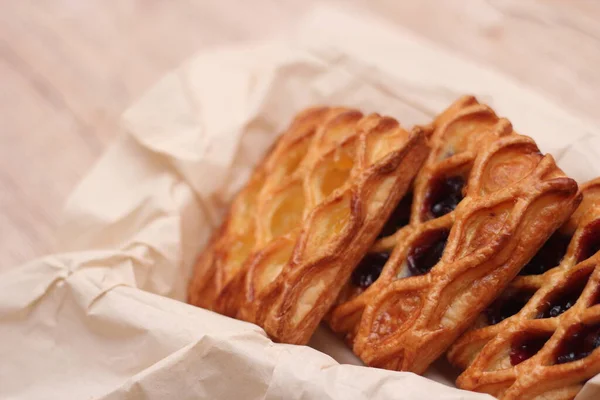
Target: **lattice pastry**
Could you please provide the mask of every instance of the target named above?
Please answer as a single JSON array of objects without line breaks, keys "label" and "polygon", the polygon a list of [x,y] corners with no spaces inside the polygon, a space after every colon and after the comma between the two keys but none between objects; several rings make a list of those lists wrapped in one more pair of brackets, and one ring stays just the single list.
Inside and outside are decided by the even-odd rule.
[{"label": "lattice pastry", "polygon": [[480,104],[472,97],[464,97],[455,103],[434,121],[430,155],[415,180],[413,198],[405,198],[394,212],[377,241],[353,273],[350,284],[343,290],[337,305],[327,317],[332,330],[345,334],[354,351],[367,365],[423,373],[501,292],[552,233],[567,219],[579,202],[576,183],[561,172],[550,155],[542,156],[531,138],[516,134],[507,120],[498,118],[490,108]]},{"label": "lattice pastry", "polygon": [[259,324],[276,341],[302,344],[307,342],[357,264],[372,244],[394,207],[405,193],[429,151],[426,141],[427,131],[418,127],[407,133],[394,119],[373,114],[365,116],[358,111],[342,108],[314,108],[299,114],[254,172],[247,185],[234,200],[226,220],[199,258],[189,290],[189,301],[193,304]]},{"label": "lattice pastry", "polygon": [[456,383],[462,388],[485,392],[504,399],[543,399],[547,400],[572,399],[587,380],[600,372],[600,332],[600,192],[600,178],[582,186],[583,202],[567,223],[549,239],[498,299],[479,317],[473,328],[458,340],[448,354],[452,363],[466,369]]}]

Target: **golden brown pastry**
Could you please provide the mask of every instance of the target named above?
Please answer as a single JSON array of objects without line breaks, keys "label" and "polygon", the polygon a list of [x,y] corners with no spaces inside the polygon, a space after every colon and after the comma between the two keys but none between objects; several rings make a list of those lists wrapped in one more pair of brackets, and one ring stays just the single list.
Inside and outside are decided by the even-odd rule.
[{"label": "golden brown pastry", "polygon": [[415,180],[409,224],[405,226],[407,201],[402,201],[383,231],[381,239],[373,246],[354,272],[349,286],[344,289],[337,305],[327,318],[333,330],[344,334],[358,356],[369,366],[423,373],[501,292],[546,240],[571,214],[579,202],[576,183],[564,175],[550,155],[543,156],[531,138],[516,134],[507,120],[498,118],[490,108],[480,104],[472,97],[464,97],[455,103],[434,121],[430,155]]},{"label": "golden brown pastry", "polygon": [[373,114],[366,116],[355,110],[323,107],[310,109],[299,114],[254,172],[247,185],[234,200],[226,220],[199,258],[189,289],[189,303],[260,324],[275,341],[302,344],[306,343],[333,302],[354,268],[371,245],[398,201],[405,193],[429,150],[426,143],[426,131],[417,127],[410,133],[401,128],[394,119]]},{"label": "golden brown pastry", "polygon": [[600,373],[600,331],[600,239],[600,178],[582,186],[583,202],[567,223],[552,236],[512,282],[504,293],[479,317],[472,330],[463,335],[450,350],[448,356],[452,363],[466,370],[456,382],[462,388],[489,393],[504,400],[529,399],[560,400],[574,398],[586,380]]}]

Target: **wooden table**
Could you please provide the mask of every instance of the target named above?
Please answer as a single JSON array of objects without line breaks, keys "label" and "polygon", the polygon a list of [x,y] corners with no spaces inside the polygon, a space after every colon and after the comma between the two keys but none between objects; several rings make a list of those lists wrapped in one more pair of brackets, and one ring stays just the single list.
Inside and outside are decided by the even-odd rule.
[{"label": "wooden table", "polygon": [[[265,37],[291,25],[318,0],[283,1],[279,0],[190,0],[186,1],[134,0],[48,0],[44,1],[2,0],[0,17],[0,268],[52,251],[54,231],[59,221],[61,206],[66,197],[118,132],[118,119],[123,110],[162,74],[196,51],[212,46]],[[440,0],[403,1],[399,0],[354,0],[337,2],[346,7],[361,7],[414,31],[467,57],[512,76],[525,85],[532,86],[571,111],[600,124],[600,2],[595,0],[490,0],[486,1]]]}]

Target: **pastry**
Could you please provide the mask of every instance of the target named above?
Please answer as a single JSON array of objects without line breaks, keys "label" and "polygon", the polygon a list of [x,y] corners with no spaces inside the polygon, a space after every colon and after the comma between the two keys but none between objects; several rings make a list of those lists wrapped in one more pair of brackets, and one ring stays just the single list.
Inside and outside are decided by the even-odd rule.
[{"label": "pastry", "polygon": [[565,225],[553,235],[513,281],[501,296],[479,316],[472,330],[463,335],[450,350],[448,355],[451,362],[466,370],[456,383],[462,388],[489,393],[504,400],[513,399],[536,399],[555,400],[572,399],[587,380],[600,372],[600,333],[600,223],[600,178],[582,186],[583,202]]},{"label": "pastry", "polygon": [[276,341],[299,344],[306,344],[354,268],[371,245],[396,204],[405,193],[429,151],[426,141],[427,130],[418,127],[407,133],[394,119],[374,114],[366,116],[354,109],[322,107],[310,109],[299,114],[253,173],[248,183],[235,198],[225,221],[198,260],[189,289],[189,302],[234,317],[257,323]]},{"label": "pastry", "polygon": [[407,209],[410,199],[401,200],[378,240],[353,273],[349,285],[343,289],[337,304],[326,318],[333,330],[344,335],[356,353],[367,365],[389,369],[423,373],[502,291],[553,232],[568,218],[580,201],[576,182],[564,175],[550,155],[543,156],[532,139],[514,132],[510,123],[472,97],[463,97],[434,120],[430,144],[432,151],[415,181],[407,226]]}]

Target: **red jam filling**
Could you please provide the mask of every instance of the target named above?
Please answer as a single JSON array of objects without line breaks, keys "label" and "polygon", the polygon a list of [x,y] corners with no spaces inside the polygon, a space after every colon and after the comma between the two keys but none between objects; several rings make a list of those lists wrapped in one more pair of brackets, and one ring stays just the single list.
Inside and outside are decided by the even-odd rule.
[{"label": "red jam filling", "polygon": [[512,365],[515,366],[532,357],[540,351],[548,340],[551,335],[547,334],[539,334],[526,337],[522,339],[513,342],[509,356]]},{"label": "red jam filling", "polygon": [[579,360],[584,358],[591,354],[596,348],[600,347],[600,323],[591,325],[581,324],[572,330],[567,336],[563,343],[559,346],[559,350],[556,356],[556,364],[562,364]]}]

